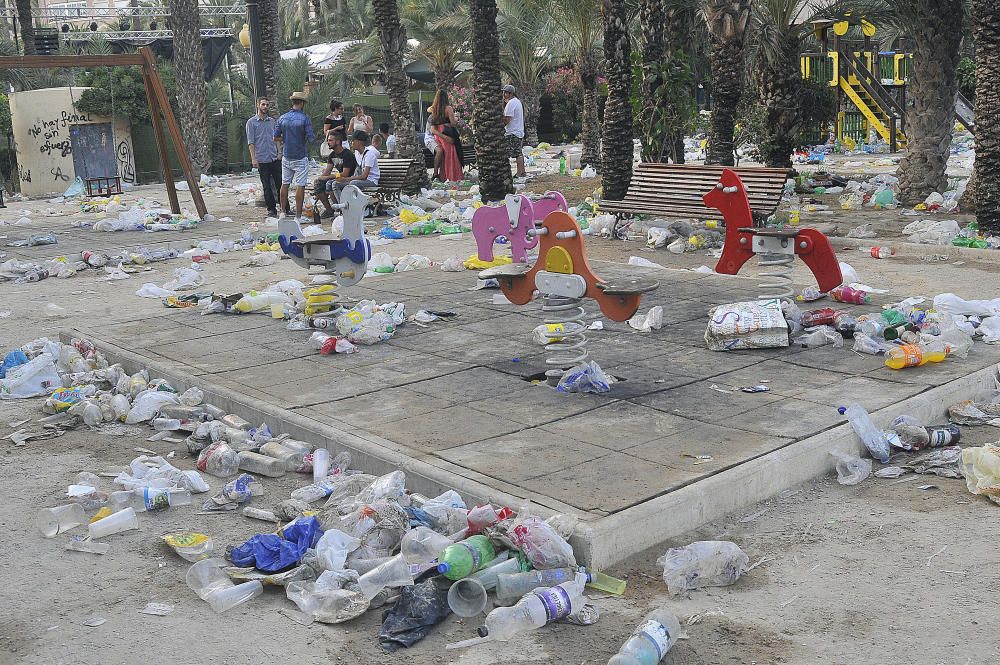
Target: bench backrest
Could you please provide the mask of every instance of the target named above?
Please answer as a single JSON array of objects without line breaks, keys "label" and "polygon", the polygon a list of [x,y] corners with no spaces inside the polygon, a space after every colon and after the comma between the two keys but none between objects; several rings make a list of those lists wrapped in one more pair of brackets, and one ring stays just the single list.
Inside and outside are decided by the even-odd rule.
[{"label": "bench backrest", "polygon": [[[651,213],[662,212],[683,216],[718,216],[718,211],[705,207],[702,198],[719,180],[724,167],[678,164],[643,163],[636,165],[629,188],[622,203],[633,207],[649,209]],[[786,169],[747,167],[733,169],[740,177],[746,188],[751,208],[756,213],[770,215],[781,201],[787,174]]]},{"label": "bench backrest", "polygon": [[384,159],[380,158],[378,162],[380,174],[379,189],[393,190],[400,189],[404,182],[412,161],[408,159]]}]

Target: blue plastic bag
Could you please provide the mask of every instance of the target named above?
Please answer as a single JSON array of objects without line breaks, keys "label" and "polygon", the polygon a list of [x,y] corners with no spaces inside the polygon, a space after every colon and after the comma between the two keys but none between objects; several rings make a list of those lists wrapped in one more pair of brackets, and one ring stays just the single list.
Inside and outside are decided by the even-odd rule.
[{"label": "blue plastic bag", "polygon": [[28,363],[29,359],[23,351],[19,349],[15,349],[7,354],[0,365],[0,379],[5,378],[7,371],[15,367]]},{"label": "blue plastic bag", "polygon": [[282,530],[281,535],[271,534],[257,534],[243,544],[230,550],[229,557],[233,564],[242,567],[254,566],[258,569],[267,572],[275,572],[283,570],[298,563],[308,549],[313,548],[323,533],[317,518],[314,516],[307,519],[299,520]]}]

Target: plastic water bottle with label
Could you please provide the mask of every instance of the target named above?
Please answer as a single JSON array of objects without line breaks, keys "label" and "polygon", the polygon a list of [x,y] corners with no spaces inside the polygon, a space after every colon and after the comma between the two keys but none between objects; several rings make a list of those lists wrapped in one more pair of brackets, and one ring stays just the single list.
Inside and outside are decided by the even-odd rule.
[{"label": "plastic water bottle with label", "polygon": [[192,495],[190,490],[178,488],[156,488],[147,487],[124,491],[112,492],[111,499],[115,511],[130,507],[139,512],[163,510],[171,506],[188,505],[192,503]]},{"label": "plastic water bottle with label", "polygon": [[657,665],[676,642],[681,631],[680,623],[672,613],[663,608],[659,608],[650,613],[636,629],[618,652],[608,661],[608,665]]}]

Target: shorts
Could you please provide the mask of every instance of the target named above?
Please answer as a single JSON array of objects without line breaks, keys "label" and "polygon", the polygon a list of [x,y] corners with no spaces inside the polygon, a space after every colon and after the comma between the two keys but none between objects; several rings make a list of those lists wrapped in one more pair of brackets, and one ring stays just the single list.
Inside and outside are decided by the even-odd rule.
[{"label": "shorts", "polygon": [[282,158],[282,185],[293,185],[297,187],[305,188],[307,184],[308,174],[310,164],[309,157],[296,160]]},{"label": "shorts", "polygon": [[332,179],[326,180],[317,180],[314,182],[313,195],[316,196],[324,192],[329,192],[334,191],[336,181]]},{"label": "shorts", "polygon": [[515,159],[522,156],[523,138],[512,134],[505,134],[504,139],[504,146],[507,152],[507,157]]},{"label": "shorts", "polygon": [[346,186],[353,185],[363,191],[366,190],[377,188],[379,185],[368,180],[352,180],[334,184],[334,188],[338,195],[338,201],[339,199],[339,195]]}]

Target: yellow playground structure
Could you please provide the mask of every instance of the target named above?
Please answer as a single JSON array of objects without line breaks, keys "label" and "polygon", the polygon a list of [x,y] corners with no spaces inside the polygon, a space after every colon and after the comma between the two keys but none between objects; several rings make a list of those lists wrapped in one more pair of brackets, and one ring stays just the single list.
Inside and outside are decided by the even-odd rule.
[{"label": "yellow playground structure", "polygon": [[[807,52],[800,56],[801,77],[836,88],[838,99],[838,113],[835,131],[836,138],[842,142],[848,139],[856,143],[885,141],[891,153],[906,146],[905,114],[907,81],[912,54],[903,51],[881,50],[875,25],[862,18],[847,16],[840,20],[817,21],[813,23],[813,33],[821,47],[820,52]],[[971,103],[959,92],[955,104],[956,120],[971,132],[975,121]]]}]

